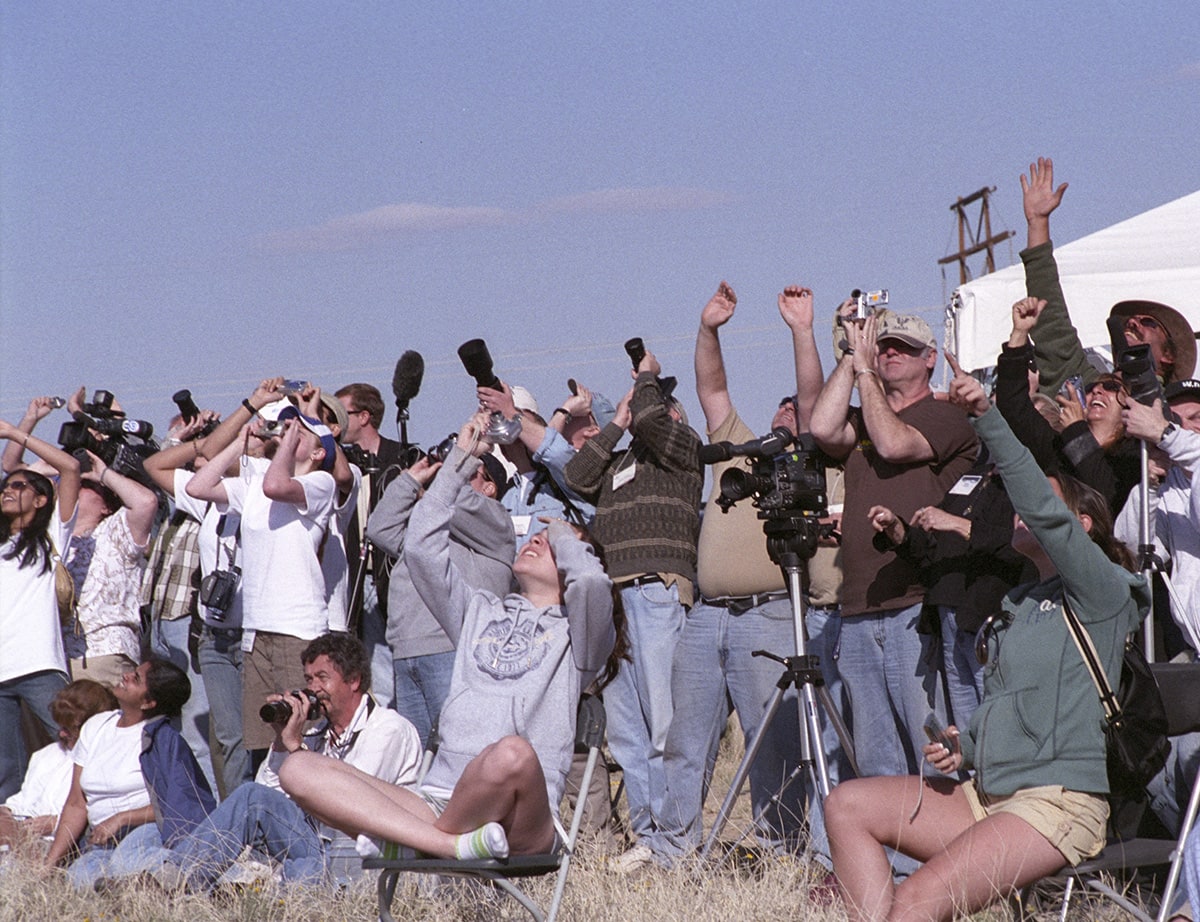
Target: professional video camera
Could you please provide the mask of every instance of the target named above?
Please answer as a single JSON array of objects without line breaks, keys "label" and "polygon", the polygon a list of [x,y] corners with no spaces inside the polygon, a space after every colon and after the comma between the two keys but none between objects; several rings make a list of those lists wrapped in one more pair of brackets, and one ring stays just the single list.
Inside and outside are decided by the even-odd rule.
[{"label": "professional video camera", "polygon": [[701,447],[699,455],[701,463],[712,464],[738,457],[747,457],[750,462],[750,471],[740,467],[730,467],[723,472],[719,481],[720,495],[716,501],[723,513],[743,499],[750,498],[764,524],[770,556],[777,561],[782,552],[791,551],[805,558],[812,556],[822,535],[832,534],[832,527],[820,524],[820,519],[828,514],[827,488],[825,472],[827,460],[809,433],[797,436],[784,427],[776,427],[768,435],[740,444],[719,442]]},{"label": "professional video camera", "polygon": [[81,410],[76,412],[74,420],[63,424],[58,435],[59,444],[78,459],[85,470],[90,470],[90,460],[85,452],[90,451],[102,459],[106,465],[118,473],[148,485],[152,485],[143,468],[143,460],[159,450],[153,439],[153,426],[149,422],[125,418],[123,412],[113,409],[113,394],[105,390],[96,390],[91,402],[83,404]]}]

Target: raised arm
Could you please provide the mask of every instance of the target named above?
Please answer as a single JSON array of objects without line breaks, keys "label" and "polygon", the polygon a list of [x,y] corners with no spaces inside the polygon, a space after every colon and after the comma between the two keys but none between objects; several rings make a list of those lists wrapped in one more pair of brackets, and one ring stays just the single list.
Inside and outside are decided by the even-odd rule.
[{"label": "raised arm", "polygon": [[695,346],[694,363],[697,394],[706,422],[706,428],[710,432],[719,428],[734,410],[728,391],[726,372],[719,340],[719,329],[733,317],[737,302],[736,294],[725,281],[721,281],[715,293],[702,310]]},{"label": "raised arm", "polygon": [[53,445],[29,433],[24,432],[6,421],[0,420],[0,439],[7,439],[10,443],[16,441],[23,450],[27,449],[56,470],[58,474],[57,500],[61,522],[69,522],[74,517],[80,486],[80,464],[72,455]]},{"label": "raised arm", "polygon": [[851,357],[854,373],[854,380],[859,390],[863,423],[874,449],[883,460],[894,464],[916,463],[934,460],[935,453],[927,438],[919,431],[901,420],[888,402],[884,388],[876,369],[877,345],[877,318],[872,314],[860,328],[850,327],[849,337],[853,350]]},{"label": "raised arm", "polygon": [[603,668],[615,641],[615,631],[612,616],[613,605],[612,584],[590,545],[580,540],[572,527],[560,520],[553,520],[548,527],[548,535],[565,588],[563,599],[571,640],[572,655],[577,668],[587,675],[584,685]]},{"label": "raised arm", "polygon": [[630,433],[665,468],[681,471],[700,471],[698,452],[700,445],[700,439],[689,426],[671,415],[664,400],[658,377],[661,369],[654,354],[647,350],[636,372],[633,394],[629,404],[631,414]]},{"label": "raised arm", "polygon": [[616,447],[630,424],[631,418],[630,404],[635,390],[630,389],[619,402],[613,420],[605,426],[598,435],[587,441],[566,466],[564,472],[567,484],[577,493],[587,496],[598,496],[604,475]]},{"label": "raised arm", "polygon": [[255,419],[255,414],[265,406],[278,400],[284,396],[282,392],[283,377],[274,377],[262,380],[257,388],[220,422],[217,428],[200,443],[199,454],[207,459],[211,460],[228,445],[237,440],[244,427]]},{"label": "raised arm", "polygon": [[375,546],[391,556],[398,557],[404,549],[410,517],[423,489],[428,486],[442,466],[440,462],[432,462],[426,457],[422,457],[410,468],[404,471],[389,484],[368,519],[366,531],[367,537]]},{"label": "raised arm", "polygon": [[166,442],[166,447],[145,459],[143,467],[147,474],[157,486],[169,495],[174,496],[175,490],[175,471],[192,463],[200,456],[200,444],[194,437],[207,423],[219,418],[214,411],[204,410],[190,422],[182,423],[171,429]]},{"label": "raised arm", "polygon": [[797,422],[800,432],[809,431],[816,403],[824,384],[823,369],[813,330],[814,315],[812,290],[806,287],[789,286],[779,295],[778,302],[780,314],[791,331],[795,369],[798,418]]},{"label": "raised arm", "polygon": [[[25,415],[17,426],[18,431],[27,435],[33,432],[37,424],[53,411],[52,398],[47,396],[33,398],[28,405]],[[20,439],[13,439],[8,442],[0,459],[0,466],[5,474],[15,471],[23,464],[24,446]]]},{"label": "raised arm", "polygon": [[225,472],[240,458],[243,442],[252,426],[246,424],[241,431],[241,436],[230,441],[189,480],[185,489],[188,495],[200,501],[227,504],[229,499],[224,482]]},{"label": "raised arm", "polygon": [[91,470],[82,475],[83,479],[107,487],[120,499],[126,510],[126,521],[135,545],[144,546],[149,542],[150,533],[158,508],[158,497],[147,487],[107,466],[98,456],[89,451],[88,456],[91,461]]}]

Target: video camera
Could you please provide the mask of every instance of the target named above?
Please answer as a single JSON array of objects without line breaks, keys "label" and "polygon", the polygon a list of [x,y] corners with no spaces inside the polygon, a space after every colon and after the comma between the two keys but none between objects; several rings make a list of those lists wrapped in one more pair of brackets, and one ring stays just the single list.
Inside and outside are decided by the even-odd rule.
[{"label": "video camera", "polygon": [[106,465],[118,473],[148,485],[153,485],[145,473],[143,465],[145,459],[159,450],[152,438],[154,428],[150,422],[125,418],[123,412],[113,409],[113,394],[105,390],[96,390],[90,403],[84,403],[71,422],[63,423],[57,438],[60,446],[79,460],[85,471],[90,469],[90,460],[85,452],[90,451],[102,459]]},{"label": "video camera", "polygon": [[1162,400],[1163,413],[1167,419],[1171,419],[1171,412],[1163,396],[1163,390],[1158,377],[1155,359],[1148,344],[1128,345],[1124,333],[1124,318],[1110,316],[1107,321],[1110,336],[1114,366],[1120,372],[1122,380],[1133,399],[1147,406],[1152,406],[1155,400]]}]

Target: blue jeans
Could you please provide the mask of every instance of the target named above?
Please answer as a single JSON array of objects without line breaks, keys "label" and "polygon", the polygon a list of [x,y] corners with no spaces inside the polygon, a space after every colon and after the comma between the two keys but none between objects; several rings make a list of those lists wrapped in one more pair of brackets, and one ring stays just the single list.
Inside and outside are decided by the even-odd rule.
[{"label": "blue jeans", "polygon": [[[678,856],[700,847],[702,838],[702,807],[710,782],[720,735],[728,716],[727,695],[736,709],[747,748],[751,744],[783,669],[770,659],[750,655],[759,648],[784,656],[794,653],[795,644],[790,600],[782,598],[735,615],[728,608],[698,604],[687,613],[675,653],[671,677],[674,711],[667,736],[663,760],[667,789],[663,808],[656,818],[657,828],[647,842],[659,855]],[[764,734],[762,745],[748,775],[759,840],[772,849],[797,844],[804,814],[805,785],[803,776],[789,784],[776,804],[770,802],[799,763],[799,715],[796,689],[789,689]]]},{"label": "blue jeans", "polygon": [[950,710],[949,720],[965,733],[974,711],[982,699],[982,668],[975,653],[975,632],[958,630],[955,608],[939,605],[939,618],[941,626],[943,657],[947,694]]},{"label": "blue jeans", "polygon": [[243,746],[242,719],[242,630],[238,628],[231,629],[215,628],[205,625],[202,630],[197,656],[209,705],[214,736],[220,749],[223,765],[221,790],[227,795],[252,778],[250,754]]},{"label": "blue jeans", "polygon": [[922,729],[930,711],[946,722],[944,699],[940,691],[940,671],[934,657],[934,637],[917,633],[916,626],[922,607],[920,603],[906,608],[842,618],[840,669],[851,705],[854,744],[861,776],[921,775],[923,764],[922,746],[929,740]]},{"label": "blue jeans", "polygon": [[371,692],[379,704],[385,707],[392,707],[395,699],[393,655],[386,639],[386,621],[379,604],[374,577],[369,572],[363,576],[362,592],[363,596],[361,629],[362,641],[371,662]]},{"label": "blue jeans", "polygon": [[52,739],[57,736],[57,726],[50,714],[49,706],[54,695],[68,684],[67,676],[59,671],[47,670],[0,682],[0,802],[21,789],[30,754],[26,751],[21,732],[21,702],[25,701],[32,712],[43,725]]},{"label": "blue jeans", "polygon": [[396,659],[393,664],[394,673],[395,709],[413,724],[417,730],[423,747],[427,746],[433,725],[436,723],[449,692],[454,663],[455,653],[450,652]]},{"label": "blue jeans", "polygon": [[241,786],[223,801],[195,830],[172,849],[171,859],[182,868],[191,889],[208,889],[231,867],[245,846],[249,845],[281,863],[283,881],[314,885],[323,884],[326,874],[325,855],[320,838],[304,812],[281,791],[251,782]]},{"label": "blue jeans", "polygon": [[79,856],[67,869],[68,878],[74,887],[89,891],[98,880],[125,877],[154,869],[161,865],[167,852],[163,845],[158,827],[153,821],[131,829],[114,847],[85,844]]},{"label": "blue jeans", "polygon": [[679,601],[677,587],[655,582],[620,589],[627,622],[631,661],[622,661],[616,677],[604,690],[603,695],[608,724],[607,735],[611,753],[623,770],[632,833],[638,839],[652,835],[664,807],[666,792],[664,757],[668,730],[673,716],[671,681],[672,663],[686,613]]},{"label": "blue jeans", "polygon": [[[805,620],[809,641],[809,653],[818,657],[823,678],[831,700],[839,715],[849,728],[852,722],[839,665],[841,637],[841,618],[836,606],[808,609]],[[822,745],[826,757],[830,786],[834,786],[843,778],[852,777],[852,771],[833,723],[825,713],[824,708],[819,708],[822,718]],[[809,791],[809,850],[825,867],[832,868],[822,808],[815,792]]]},{"label": "blue jeans", "polygon": [[1171,749],[1164,767],[1147,785],[1150,806],[1153,812],[1172,835],[1178,835],[1200,766],[1200,732],[1193,732],[1170,738]]},{"label": "blue jeans", "polygon": [[151,629],[151,651],[156,655],[168,660],[187,673],[191,686],[191,695],[183,706],[180,720],[182,736],[194,754],[211,789],[215,791],[217,787],[209,744],[209,703],[198,663],[194,662],[189,650],[189,638],[191,619],[186,617],[174,620],[155,620]]}]

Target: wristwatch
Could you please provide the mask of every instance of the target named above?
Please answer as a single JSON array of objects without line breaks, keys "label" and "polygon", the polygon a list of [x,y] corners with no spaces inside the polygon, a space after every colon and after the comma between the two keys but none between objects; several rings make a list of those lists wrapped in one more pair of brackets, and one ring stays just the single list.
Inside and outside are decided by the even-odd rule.
[{"label": "wristwatch", "polygon": [[1170,434],[1176,431],[1178,427],[1176,425],[1173,421],[1168,421],[1159,438],[1156,444],[1161,445],[1162,441]]}]

